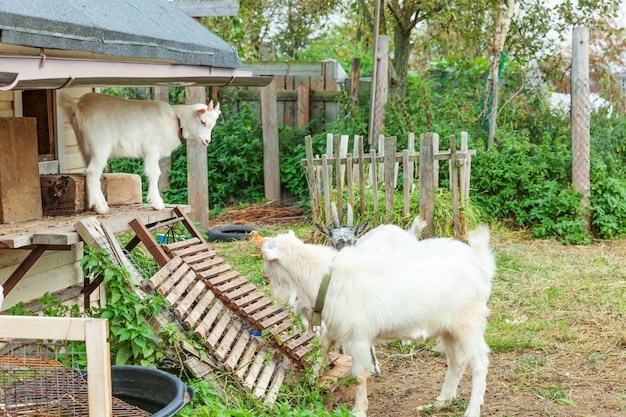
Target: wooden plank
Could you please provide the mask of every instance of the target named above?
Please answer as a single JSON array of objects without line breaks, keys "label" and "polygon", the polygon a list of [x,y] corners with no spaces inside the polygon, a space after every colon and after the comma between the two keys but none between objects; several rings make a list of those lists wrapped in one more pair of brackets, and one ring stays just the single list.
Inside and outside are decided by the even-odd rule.
[{"label": "wooden plank", "polygon": [[285,310],[282,311],[275,315],[264,320],[259,323],[263,328],[269,328],[275,325],[290,316],[291,313]]},{"label": "wooden plank", "polygon": [[209,347],[212,351],[214,349],[218,342],[222,337],[230,321],[233,316],[228,310],[224,310],[224,312],[213,329],[211,331],[206,341],[205,342],[205,346]]},{"label": "wooden plank", "polygon": [[172,273],[168,278],[168,279],[161,283],[161,284],[157,289],[158,293],[162,295],[169,293],[172,287],[179,282],[179,281],[190,269],[188,265],[184,263],[182,263],[177,270]]},{"label": "wooden plank", "polygon": [[[200,272],[200,276],[204,279],[210,281],[211,285],[215,285],[211,278],[215,277],[228,271],[232,268],[229,264],[222,264],[215,268],[208,270]],[[224,274],[224,276],[218,278],[224,279],[227,274]],[[226,279],[233,279],[231,277]]]},{"label": "wooden plank", "polygon": [[96,417],[109,417],[113,415],[112,406],[112,383],[110,361],[110,354],[109,343],[107,342],[108,334],[108,321],[101,319],[87,319],[84,323],[86,352],[87,358],[87,371],[90,383],[88,383],[88,394],[89,416]]},{"label": "wooden plank", "polygon": [[296,339],[294,339],[290,341],[285,345],[288,352],[289,351],[290,352],[296,349],[300,346],[308,342],[316,336],[313,332],[307,332],[302,335]]},{"label": "wooden plank", "polygon": [[38,163],[38,144],[36,119],[31,117],[21,117],[17,118],[0,118],[0,164],[1,168],[0,173],[0,223],[10,223],[38,219],[42,217],[42,202]]},{"label": "wooden plank", "polygon": [[250,365],[250,361],[251,361],[256,350],[259,345],[259,343],[256,339],[252,338],[249,343],[246,347],[246,349],[241,357],[239,364],[239,368],[235,371],[233,375],[240,380],[242,380],[247,370]]},{"label": "wooden plank", "polygon": [[255,382],[263,367],[263,364],[265,360],[265,349],[258,352],[249,368],[244,380],[243,381],[244,386],[249,389],[253,389],[255,385]]},{"label": "wooden plank", "polygon": [[261,372],[259,376],[252,394],[253,398],[259,398],[264,396],[266,392],[272,376],[277,366],[277,361],[275,357],[272,357],[268,364],[263,367]]},{"label": "wooden plank", "polygon": [[241,323],[235,320],[229,328],[219,344],[215,350],[214,355],[220,362],[223,362],[227,355],[237,336],[241,330]]},{"label": "wooden plank", "polygon": [[206,310],[206,309],[215,298],[214,294],[210,291],[207,291],[203,296],[201,300],[197,303],[189,315],[184,319],[184,323],[188,328],[192,328]]},{"label": "wooden plank", "polygon": [[134,219],[129,222],[131,227],[136,234],[144,245],[152,255],[160,266],[166,265],[170,258],[162,247],[158,245],[151,233],[142,222],[138,219]]},{"label": "wooden plank", "polygon": [[244,284],[247,283],[247,278],[238,278],[230,281],[222,285],[216,287],[216,288],[219,292],[224,293],[229,291],[240,287]]},{"label": "wooden plank", "polygon": [[[224,263],[224,259],[220,257],[216,257],[200,262],[195,263],[187,258],[186,257],[186,262],[192,265],[193,269],[198,272],[202,272],[203,271],[214,267]],[[205,259],[206,257],[200,258]]]},{"label": "wooden plank", "polygon": [[225,293],[224,296],[232,300],[238,299],[238,298],[247,294],[257,289],[256,285],[250,283],[250,284],[245,285],[233,291]]},{"label": "wooden plank", "polygon": [[224,308],[223,304],[220,300],[216,300],[212,307],[199,324],[194,331],[194,335],[201,340],[209,330],[215,320],[219,314]]},{"label": "wooden plank", "polygon": [[395,184],[396,180],[395,169],[395,164],[392,158],[395,154],[396,148],[396,137],[387,137],[384,142],[384,170],[385,192],[385,198],[386,218],[388,223],[393,222],[394,206]]},{"label": "wooden plank", "polygon": [[278,367],[275,373],[271,384],[267,392],[264,402],[270,404],[275,403],[279,390],[282,385],[284,381],[285,377],[286,366],[288,362],[286,358]]},{"label": "wooden plank", "polygon": [[243,308],[243,311],[248,314],[251,315],[261,309],[265,307],[273,302],[273,300],[268,297],[263,297],[257,301]]},{"label": "wooden plank", "polygon": [[190,312],[191,307],[193,303],[206,288],[205,284],[201,281],[197,281],[192,290],[188,292],[174,310],[179,318],[184,318],[186,314]]},{"label": "wooden plank", "polygon": [[240,308],[241,308],[250,303],[260,298],[265,297],[265,294],[259,291],[255,291],[242,298],[233,301],[234,304]]},{"label": "wooden plank", "polygon": [[176,302],[183,294],[193,282],[196,278],[195,271],[189,270],[180,281],[174,288],[165,298],[165,299],[172,307]]},{"label": "wooden plank", "polygon": [[185,256],[185,260],[188,264],[193,265],[194,270],[198,271],[203,261],[208,261],[214,259],[217,254],[214,250],[210,249],[202,252],[195,255],[189,256]]},{"label": "wooden plank", "polygon": [[[267,307],[257,312],[251,316],[254,321],[258,322],[282,309],[283,308],[279,305],[274,304]],[[273,299],[269,299],[270,302],[273,302]]]},{"label": "wooden plank", "polygon": [[178,268],[182,262],[182,259],[179,257],[174,257],[166,264],[155,274],[148,280],[150,288],[154,290],[156,288],[174,271]]},{"label": "wooden plank", "polygon": [[179,250],[202,243],[200,239],[195,237],[193,237],[189,239],[182,240],[165,245],[164,246],[166,249],[172,252]]},{"label": "wooden plank", "polygon": [[239,360],[243,354],[245,350],[247,345],[251,338],[249,331],[245,330],[244,329],[232,348],[228,356],[224,362],[224,366],[227,371],[233,372]]},{"label": "wooden plank", "polygon": [[212,249],[208,247],[205,243],[201,242],[193,245],[189,245],[183,248],[179,248],[171,252],[183,258],[197,254],[202,254],[206,252],[212,251]]}]

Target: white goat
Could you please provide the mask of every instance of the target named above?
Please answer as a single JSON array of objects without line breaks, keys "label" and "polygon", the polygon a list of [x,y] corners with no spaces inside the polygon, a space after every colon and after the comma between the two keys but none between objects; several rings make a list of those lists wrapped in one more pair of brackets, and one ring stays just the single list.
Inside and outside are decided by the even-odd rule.
[{"label": "white goat", "polygon": [[321,314],[322,323],[320,341],[323,348],[323,361],[333,346],[341,344],[352,357],[353,365],[352,372],[358,381],[354,409],[355,416],[365,416],[368,402],[366,384],[371,365],[370,348],[376,341],[405,339],[424,340],[440,336],[448,359],[448,369],[443,387],[435,403],[438,408],[455,398],[458,384],[468,362],[472,368],[472,393],[465,417],[478,417],[485,395],[489,348],[483,338],[489,311],[487,305],[491,290],[491,281],[495,273],[495,260],[489,248],[489,232],[487,227],[481,226],[469,234],[469,246],[455,239],[430,239],[416,242],[391,252],[382,252],[356,246],[346,248],[339,252],[327,246],[307,244],[297,239],[293,232],[279,235],[267,241],[263,248],[265,278],[269,281],[273,295],[313,309],[325,276],[330,278]]},{"label": "white goat", "polygon": [[87,93],[76,104],[71,97],[61,93],[60,104],[71,122],[83,157],[87,166],[85,172],[89,208],[93,208],[97,213],[107,213],[109,208],[101,189],[100,178],[103,170],[109,158],[116,157],[144,158],[144,172],[149,181],[147,200],[155,210],[163,210],[164,203],[157,186],[160,174],[159,160],[170,155],[184,140],[199,140],[205,146],[210,143],[212,130],[220,114],[219,103],[214,107],[212,101],[208,106],[204,104],[182,105],[173,106],[161,101],[126,100],[115,96],[93,93]]}]

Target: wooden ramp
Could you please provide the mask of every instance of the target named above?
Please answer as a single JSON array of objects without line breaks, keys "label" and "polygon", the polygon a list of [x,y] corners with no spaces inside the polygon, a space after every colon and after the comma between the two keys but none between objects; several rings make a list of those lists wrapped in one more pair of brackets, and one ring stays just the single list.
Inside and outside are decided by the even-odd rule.
[{"label": "wooden ramp", "polygon": [[[145,225],[134,219],[130,224],[137,236],[127,246],[127,250],[142,242],[161,266],[160,270],[148,280],[148,287],[162,295],[171,308],[171,312],[184,328],[192,331],[225,372],[229,373],[257,398],[262,398],[265,402],[273,403],[288,371],[298,372],[306,365],[307,353],[311,351],[314,333],[303,330],[294,325],[295,318],[254,285],[250,283],[221,258],[217,254],[203,238],[183,212],[178,209],[176,218],[164,223]],[[351,361],[348,355],[330,354],[330,368],[322,380],[325,386],[334,389],[338,378],[350,375]],[[156,242],[151,231],[176,223],[181,222],[191,234],[191,238],[163,245]]]}]

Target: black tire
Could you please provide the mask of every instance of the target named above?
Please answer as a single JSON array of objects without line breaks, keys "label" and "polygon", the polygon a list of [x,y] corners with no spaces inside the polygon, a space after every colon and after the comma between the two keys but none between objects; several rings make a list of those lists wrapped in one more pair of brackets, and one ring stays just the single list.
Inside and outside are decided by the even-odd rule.
[{"label": "black tire", "polygon": [[249,233],[254,230],[258,230],[255,227],[247,225],[228,225],[226,226],[220,226],[209,229],[207,235],[209,241],[214,242],[224,242],[235,241],[249,238]]}]

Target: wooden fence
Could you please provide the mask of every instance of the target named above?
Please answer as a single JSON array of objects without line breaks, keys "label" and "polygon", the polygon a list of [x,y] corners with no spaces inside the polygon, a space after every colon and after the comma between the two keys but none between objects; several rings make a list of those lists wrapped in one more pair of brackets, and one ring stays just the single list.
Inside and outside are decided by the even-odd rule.
[{"label": "wooden fence", "polygon": [[[365,203],[366,187],[372,189],[374,209],[378,213],[378,192],[385,193],[385,212],[387,220],[391,221],[394,211],[394,199],[398,183],[398,174],[402,169],[403,217],[411,216],[410,197],[415,188],[415,177],[417,172],[419,195],[419,214],[428,223],[423,235],[429,237],[433,235],[433,227],[435,191],[438,187],[440,161],[448,161],[455,235],[460,236],[460,208],[469,201],[471,160],[477,151],[468,149],[468,136],[466,132],[461,133],[460,149],[456,145],[455,135],[450,136],[450,149],[441,151],[439,147],[439,134],[429,132],[419,136],[419,151],[415,151],[415,134],[409,133],[407,150],[396,152],[396,137],[379,137],[378,150],[372,148],[368,154],[364,154],[363,137],[358,135],[354,136],[352,153],[348,153],[349,135],[327,135],[327,152],[322,155],[313,156],[311,136],[305,138],[306,158],[300,162],[306,171],[310,191],[313,222],[331,224],[330,211],[331,198],[338,198],[338,214],[341,219],[344,204],[348,203],[361,213],[365,213]],[[359,202],[355,205],[355,189],[358,189]],[[325,216],[323,221],[320,211],[323,204]],[[347,194],[347,201],[344,201],[344,186]]]}]

